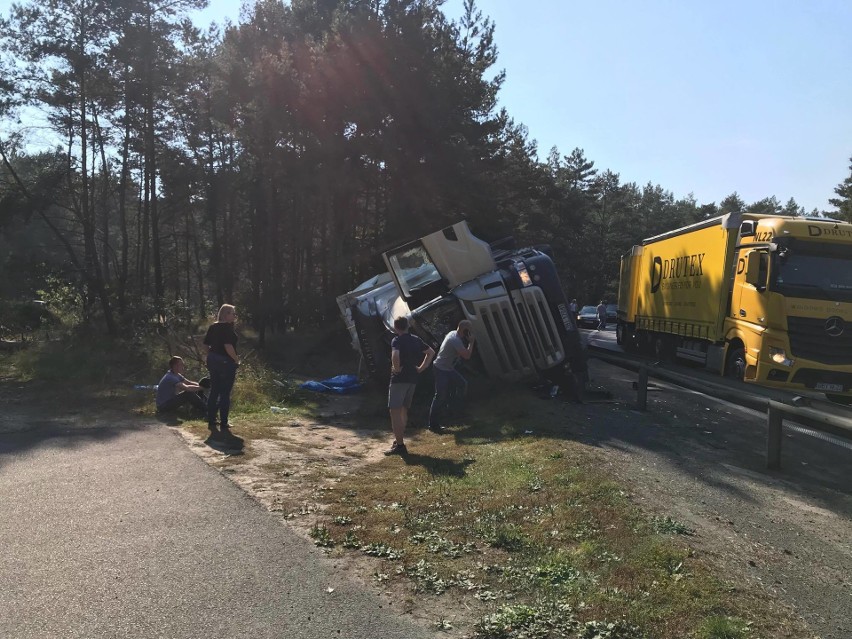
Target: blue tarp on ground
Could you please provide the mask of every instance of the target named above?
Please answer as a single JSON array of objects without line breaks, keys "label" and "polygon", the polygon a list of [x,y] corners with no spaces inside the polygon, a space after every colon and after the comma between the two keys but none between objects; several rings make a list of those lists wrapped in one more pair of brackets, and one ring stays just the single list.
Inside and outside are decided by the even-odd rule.
[{"label": "blue tarp on ground", "polygon": [[299,386],[303,389],[318,392],[328,392],[340,394],[352,393],[358,391],[361,387],[356,375],[339,375],[328,379],[320,381],[307,381]]}]

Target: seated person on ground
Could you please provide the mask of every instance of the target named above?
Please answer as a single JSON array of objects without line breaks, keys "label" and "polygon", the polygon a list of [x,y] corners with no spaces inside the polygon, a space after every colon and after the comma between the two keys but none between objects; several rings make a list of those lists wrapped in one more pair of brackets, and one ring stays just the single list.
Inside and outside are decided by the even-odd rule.
[{"label": "seated person on ground", "polygon": [[196,409],[200,416],[206,416],[207,408],[207,402],[202,385],[186,379],[183,374],[186,370],[183,359],[178,356],[172,356],[169,361],[169,369],[160,381],[157,388],[156,403],[158,413],[175,412],[182,406],[189,405]]}]

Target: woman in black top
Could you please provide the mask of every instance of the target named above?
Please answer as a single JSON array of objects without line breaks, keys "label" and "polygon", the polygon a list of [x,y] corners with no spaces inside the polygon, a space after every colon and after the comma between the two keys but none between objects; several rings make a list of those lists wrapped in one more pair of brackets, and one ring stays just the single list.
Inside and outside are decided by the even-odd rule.
[{"label": "woman in black top", "polygon": [[[240,363],[240,359],[236,351],[237,336],[234,330],[234,323],[236,318],[235,307],[229,304],[223,304],[218,311],[217,321],[209,326],[203,343],[208,345],[207,366],[210,372],[211,384],[207,405],[208,427],[211,433],[211,439],[225,441],[239,439],[231,434],[228,420],[230,405],[230,396],[235,380],[236,370]],[[216,421],[217,409],[219,416],[220,430],[217,430]]]}]

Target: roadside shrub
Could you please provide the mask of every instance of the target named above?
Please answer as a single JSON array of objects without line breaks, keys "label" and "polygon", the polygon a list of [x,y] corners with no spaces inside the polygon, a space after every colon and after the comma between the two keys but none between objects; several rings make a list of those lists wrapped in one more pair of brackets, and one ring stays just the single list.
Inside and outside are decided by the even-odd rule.
[{"label": "roadside shrub", "polygon": [[692,536],[695,532],[684,524],[671,518],[669,515],[665,517],[654,517],[652,520],[652,527],[657,533],[664,534],[674,534]]},{"label": "roadside shrub", "polygon": [[6,301],[4,305],[4,310],[0,327],[0,336],[25,339],[31,333],[58,325],[58,320],[43,301]]},{"label": "roadside shrub", "polygon": [[552,637],[564,637],[575,636],[580,626],[570,607],[566,604],[557,602],[538,606],[518,605],[501,607],[497,612],[481,618],[475,627],[477,639],[548,639]]},{"label": "roadside shrub", "polygon": [[131,386],[136,380],[140,383],[156,383],[146,381],[152,379],[152,353],[127,341],[103,338],[73,332],[60,340],[36,343],[33,347],[16,354],[14,364],[21,380],[38,380],[50,382],[72,382],[78,386],[82,384],[123,385]]},{"label": "roadside shrub", "polygon": [[704,621],[699,630],[698,635],[698,639],[743,639],[748,636],[749,630],[749,624],[743,620],[735,617],[714,616],[709,618]]}]

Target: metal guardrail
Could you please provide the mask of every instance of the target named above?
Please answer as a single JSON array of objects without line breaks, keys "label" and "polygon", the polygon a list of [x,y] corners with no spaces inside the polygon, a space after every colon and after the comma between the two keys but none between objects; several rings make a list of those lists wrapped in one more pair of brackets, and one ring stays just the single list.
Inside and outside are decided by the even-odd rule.
[{"label": "metal guardrail", "polygon": [[644,362],[618,357],[590,348],[589,356],[638,373],[638,381],[635,385],[637,392],[637,406],[639,410],[647,410],[648,379],[653,377],[742,406],[766,413],[768,426],[767,449],[767,468],[780,470],[784,418],[813,430],[852,440],[852,416],[828,413],[809,406],[791,405],[780,400],[781,394],[761,387],[758,392],[746,392],[723,383],[715,383],[708,380],[691,377],[662,368],[651,366]]},{"label": "metal guardrail", "polygon": [[840,416],[828,414],[808,407],[793,406],[779,402],[770,400],[767,409],[768,436],[767,449],[767,466],[771,469],[781,469],[781,451],[783,435],[783,421],[785,417],[790,420],[803,425],[811,429],[829,433],[841,437],[852,439],[852,419]]}]

